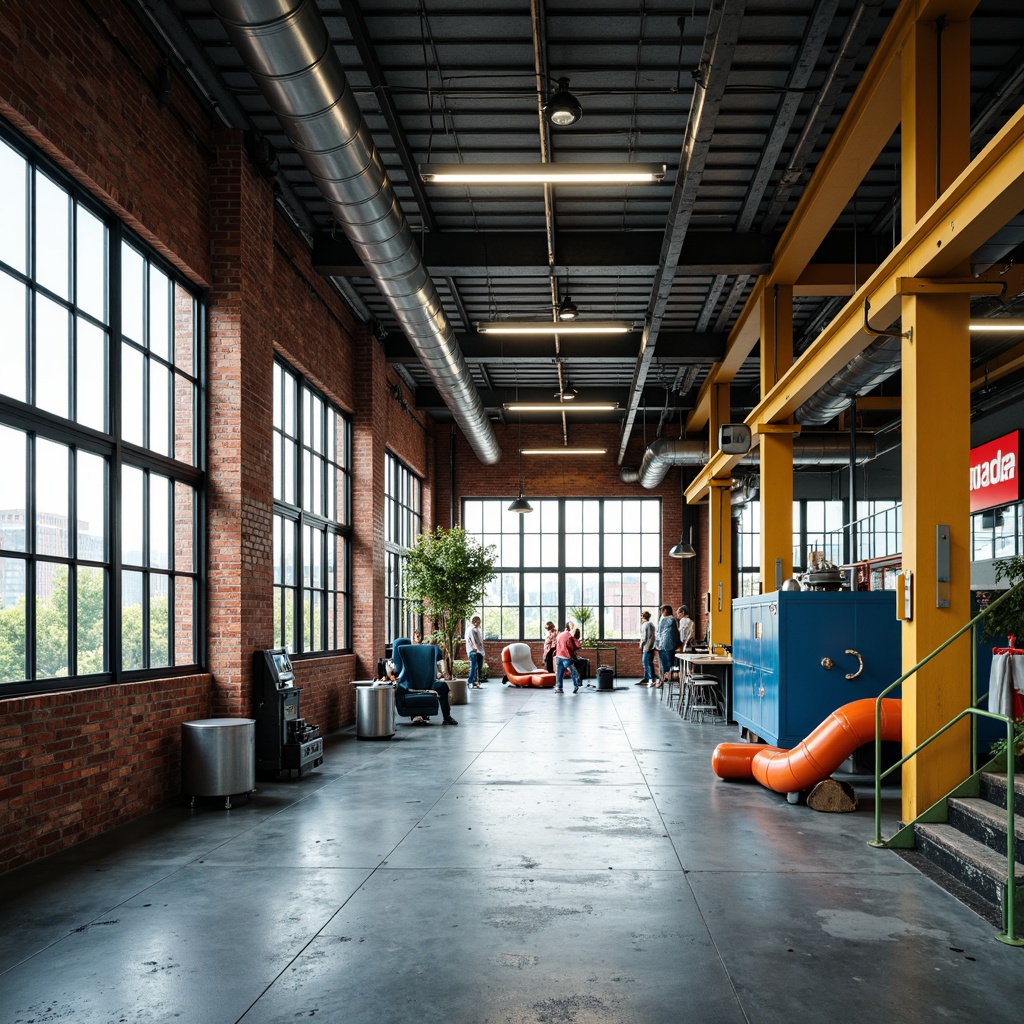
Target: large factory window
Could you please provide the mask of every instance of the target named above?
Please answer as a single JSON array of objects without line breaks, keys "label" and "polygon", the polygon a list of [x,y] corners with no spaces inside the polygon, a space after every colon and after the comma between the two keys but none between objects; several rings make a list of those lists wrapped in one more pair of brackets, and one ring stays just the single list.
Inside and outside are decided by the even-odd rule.
[{"label": "large factory window", "polygon": [[275,358],[273,374],[274,523],[273,527],[274,599],[275,644],[297,654],[350,648],[351,610],[351,427],[348,419],[282,361]]},{"label": "large factory window", "polygon": [[203,502],[202,441],[199,431],[202,386],[204,309],[184,281],[79,189],[17,139],[0,137],[0,434],[4,470],[0,477],[0,693],[27,692],[195,670],[201,648],[199,550]]},{"label": "large factory window", "polygon": [[412,601],[404,596],[403,572],[408,551],[422,532],[422,484],[412,471],[390,453],[385,453],[385,553],[386,565],[385,602],[387,622],[387,643],[401,636],[410,637],[414,629],[419,628],[421,624]]},{"label": "large factory window", "polygon": [[662,603],[660,564],[661,542],[661,504],[659,499],[530,499],[534,511],[526,516],[507,510],[508,500],[463,500],[463,529],[481,543],[498,548],[498,573],[486,591],[482,610],[485,637],[509,640],[541,638],[545,620],[562,625],[578,606],[590,609],[591,617],[585,628],[586,639],[631,639],[638,635],[641,610],[654,610]]}]

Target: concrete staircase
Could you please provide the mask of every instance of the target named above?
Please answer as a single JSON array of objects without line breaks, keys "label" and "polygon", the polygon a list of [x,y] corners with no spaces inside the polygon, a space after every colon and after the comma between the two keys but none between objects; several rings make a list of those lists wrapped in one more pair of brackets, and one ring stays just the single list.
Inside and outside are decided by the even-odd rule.
[{"label": "concrete staircase", "polygon": [[[1005,775],[984,772],[979,776],[980,794],[976,797],[950,797],[948,801],[948,821],[942,824],[918,822],[914,826],[916,847],[899,853],[957,898],[998,928],[1003,926],[1003,904],[1007,879],[1007,857],[1006,848],[1007,818],[1006,811],[1007,787]],[[1024,931],[1024,780],[1018,774],[1015,780],[1015,850],[1017,890],[1014,927],[1019,937]]]}]

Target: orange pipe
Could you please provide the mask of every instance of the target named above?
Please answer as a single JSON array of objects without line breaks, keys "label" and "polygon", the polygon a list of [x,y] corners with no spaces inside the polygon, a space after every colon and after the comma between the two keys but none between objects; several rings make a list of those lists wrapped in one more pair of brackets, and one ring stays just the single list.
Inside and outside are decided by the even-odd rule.
[{"label": "orange pipe", "polygon": [[[829,777],[858,747],[875,739],[875,700],[871,697],[848,703],[834,712],[790,751],[762,744],[734,743],[718,744],[712,756],[712,769],[721,778],[755,778],[766,787],[780,793],[800,792]],[[889,741],[900,741],[902,733],[901,700],[883,698],[881,713],[881,739]]]}]

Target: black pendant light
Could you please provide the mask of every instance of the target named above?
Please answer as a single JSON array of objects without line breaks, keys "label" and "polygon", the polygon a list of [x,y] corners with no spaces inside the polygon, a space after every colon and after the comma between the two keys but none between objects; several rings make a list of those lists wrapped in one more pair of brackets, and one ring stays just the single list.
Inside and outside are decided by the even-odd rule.
[{"label": "black pendant light", "polygon": [[[508,511],[521,514],[530,513],[534,510],[524,495],[522,468],[521,421],[521,412],[518,416],[518,473],[519,479],[518,496],[508,505]],[[518,368],[516,374],[516,397],[518,402]]]},{"label": "black pendant light", "polygon": [[558,308],[557,317],[558,321],[573,321],[577,319],[578,315],[578,308],[572,300],[570,296],[566,294],[561,301]]},{"label": "black pendant light", "polygon": [[684,542],[682,536],[677,544],[672,547],[668,553],[670,557],[684,559],[692,558],[696,557],[696,551],[692,544],[692,525],[690,528],[690,538],[689,542]]},{"label": "black pendant light", "polygon": [[568,127],[578,122],[583,114],[582,108],[579,102],[568,90],[569,79],[561,76],[558,80],[558,89],[549,99],[544,108],[545,115],[551,124],[558,127]]}]

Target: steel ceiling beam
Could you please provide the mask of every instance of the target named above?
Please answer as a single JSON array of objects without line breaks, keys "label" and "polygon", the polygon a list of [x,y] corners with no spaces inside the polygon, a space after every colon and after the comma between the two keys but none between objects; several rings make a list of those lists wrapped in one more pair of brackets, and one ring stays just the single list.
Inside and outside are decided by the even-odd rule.
[{"label": "steel ceiling beam", "polygon": [[389,87],[358,3],[354,0],[340,0],[340,5],[359,55],[363,70],[370,81],[382,115],[386,123],[398,157],[407,179],[407,186],[411,191],[421,216],[424,227],[429,231],[437,231],[437,224],[430,203],[418,173],[417,163],[412,154],[410,145],[400,118],[392,100]]},{"label": "steel ceiling beam", "polygon": [[713,0],[707,23],[707,30],[698,71],[699,79],[693,91],[686,132],[657,270],[655,275],[641,349],[630,388],[630,396],[622,429],[617,459],[620,465],[625,457],[633,423],[639,407],[679,262],[700,183],[708,157],[716,123],[732,64],[746,0]]},{"label": "steel ceiling beam", "polygon": [[[437,232],[421,238],[423,261],[434,277],[496,276],[513,277],[549,275],[546,233],[541,231]],[[555,245],[558,261],[553,270],[556,276],[577,279],[593,276],[651,276],[658,271],[664,233],[659,231],[627,231],[619,232],[555,231]],[[776,239],[761,234],[696,231],[688,234],[677,261],[676,276],[701,276],[718,273],[767,273]],[[347,239],[339,233],[321,232],[314,238],[313,265],[324,276],[365,277],[369,274]]]},{"label": "steel ceiling beam", "polygon": [[[456,341],[468,363],[505,364],[511,362],[553,362],[556,358],[551,338],[531,337],[501,342],[490,336],[481,335],[475,332],[456,333]],[[725,349],[726,335],[669,331],[660,335],[657,356],[658,363],[704,365],[721,359]],[[596,364],[630,362],[636,359],[640,335],[636,333],[597,340],[583,336],[562,337],[560,358],[564,360],[578,360]],[[389,334],[383,346],[388,362],[415,365],[420,360],[405,336]]]},{"label": "steel ceiling beam", "polygon": [[[1020,109],[952,184],[815,341],[745,419],[756,435],[758,425],[779,423],[787,419],[813,393],[874,340],[863,330],[864,299],[870,300],[874,326],[892,324],[900,315],[904,288],[900,279],[941,278],[950,275],[1000,226],[1024,208],[1024,108]],[[712,478],[729,474],[737,459],[718,452],[686,491],[687,500],[693,504],[706,491]]]}]

